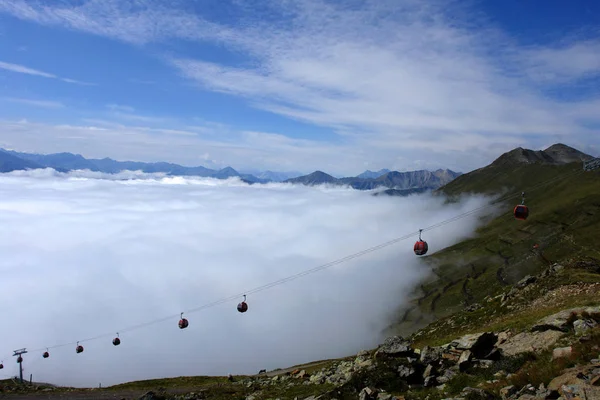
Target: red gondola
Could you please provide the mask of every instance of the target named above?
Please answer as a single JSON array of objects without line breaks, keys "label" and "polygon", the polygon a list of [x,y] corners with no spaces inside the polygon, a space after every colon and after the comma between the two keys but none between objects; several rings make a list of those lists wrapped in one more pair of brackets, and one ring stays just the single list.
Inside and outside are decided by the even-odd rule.
[{"label": "red gondola", "polygon": [[524,220],[528,219],[529,211],[528,207],[524,204],[525,198],[525,192],[522,192],[522,203],[514,207],[513,213],[515,218],[519,220]]},{"label": "red gondola", "polygon": [[4,368],[3,363],[0,363],[0,369],[3,369]]},{"label": "red gondola", "polygon": [[79,342],[77,342],[76,351],[76,353],[80,353],[84,351],[84,350],[83,346],[79,345]]},{"label": "red gondola", "polygon": [[426,254],[428,250],[428,246],[427,242],[421,239],[421,235],[422,229],[420,229],[419,232],[419,240],[415,242],[414,247],[414,253],[419,256],[424,255]]},{"label": "red gondola", "polygon": [[118,332],[117,333],[117,337],[113,339],[114,340],[112,342],[114,346],[118,346],[121,343]]},{"label": "red gondola", "polygon": [[237,306],[237,310],[241,313],[243,313],[247,311],[248,310],[248,306],[245,300],[246,300],[246,295],[244,295],[244,301],[238,304]]},{"label": "red gondola", "polygon": [[49,352],[47,351],[46,350],[43,354],[43,358],[48,358],[49,356]]},{"label": "red gondola", "polygon": [[188,320],[182,317],[183,313],[182,311],[181,316],[178,325],[180,329],[183,329],[187,328],[189,324]]}]

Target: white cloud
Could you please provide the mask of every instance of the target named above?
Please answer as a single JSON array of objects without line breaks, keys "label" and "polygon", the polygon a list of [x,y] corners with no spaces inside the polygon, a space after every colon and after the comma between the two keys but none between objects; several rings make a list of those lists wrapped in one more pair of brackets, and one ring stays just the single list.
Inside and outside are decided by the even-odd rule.
[{"label": "white cloud", "polygon": [[9,63],[4,62],[0,61],[0,68],[6,70],[13,72],[21,73],[26,74],[40,76],[48,78],[57,78],[57,76],[55,75],[38,70],[26,67],[21,65]]},{"label": "white cloud", "polygon": [[[0,0],[0,11],[28,21],[89,33],[137,45],[159,43],[165,62],[200,88],[241,97],[254,107],[332,130],[344,145],[328,144],[329,155],[302,158],[306,150],[289,139],[286,153],[271,155],[243,143],[230,154],[223,153],[224,164],[270,163],[267,168],[298,168],[312,162],[311,170],[332,166],[332,173],[360,173],[350,169],[369,161],[373,168],[408,168],[395,160],[412,155],[431,164],[465,171],[482,166],[499,155],[494,149],[509,150],[515,146],[532,147],[543,137],[544,142],[560,137],[563,142],[582,142],[587,148],[600,145],[598,131],[600,116],[593,106],[600,100],[597,93],[584,101],[572,102],[546,96],[544,83],[566,84],[598,73],[598,37],[570,38],[568,44],[521,47],[514,38],[491,23],[489,18],[465,3],[435,1],[426,3],[412,0],[366,1],[359,6],[350,0],[336,3],[314,0],[264,2],[260,9],[237,2],[227,6],[237,24],[210,20],[210,10],[181,1],[171,2],[133,3],[94,0],[48,6],[40,2]],[[178,38],[189,44],[210,42],[249,58],[238,64],[222,64],[185,53],[185,46],[170,46]],[[173,122],[140,115],[123,114],[118,117],[146,124],[169,124]],[[127,159],[146,155],[134,151]],[[273,165],[274,160],[285,160],[281,166]]]},{"label": "white cloud", "polygon": [[111,104],[107,104],[106,107],[111,110],[114,111],[118,111],[132,113],[136,110],[132,107],[127,105]]},{"label": "white cloud", "polygon": [[1,98],[1,100],[18,103],[30,105],[38,107],[49,108],[61,108],[66,107],[62,103],[54,101],[29,99],[20,98],[6,97]]},{"label": "white cloud", "polygon": [[600,39],[593,40],[581,40],[577,41],[573,40],[569,43],[558,46],[536,48],[525,50],[521,55],[522,61],[527,67],[526,72],[532,79],[544,83],[570,83],[582,79],[591,78],[600,75]]},{"label": "white cloud", "polygon": [[[276,184],[250,186],[238,181],[183,178],[130,172],[115,176],[81,171],[67,175],[48,170],[0,174],[0,246],[3,256],[0,260],[0,300],[4,307],[0,322],[4,329],[0,357],[4,357],[6,374],[15,374],[17,366],[10,357],[14,348],[42,349],[25,355],[24,368],[35,380],[78,386],[102,386],[138,379],[187,375],[255,373],[260,369],[284,367],[311,360],[349,355],[378,344],[391,313],[407,300],[406,294],[428,271],[412,250],[413,238],[333,267],[248,296],[249,312],[239,315],[235,306],[241,298],[194,313],[186,311],[275,281],[405,235],[485,204],[483,198],[466,199],[461,204],[443,205],[442,200],[423,195],[406,198],[372,196],[366,192],[337,188],[330,189]],[[475,215],[423,233],[433,253],[472,234],[478,223]],[[170,316],[170,320],[128,332],[121,329]],[[97,340],[81,342],[86,351],[76,355],[74,342],[99,335],[108,335]],[[176,325],[182,310],[191,323],[188,329],[181,331]],[[43,360],[40,354],[48,347],[65,343],[69,345],[50,350],[50,358]],[[110,341],[118,331],[123,343],[115,348]]]},{"label": "white cloud", "polygon": [[61,78],[56,75],[39,70],[27,67],[22,65],[4,62],[0,61],[0,69],[2,69],[13,72],[43,77],[47,78],[58,79],[63,81],[69,83],[84,85],[96,85],[94,84],[68,78]]}]

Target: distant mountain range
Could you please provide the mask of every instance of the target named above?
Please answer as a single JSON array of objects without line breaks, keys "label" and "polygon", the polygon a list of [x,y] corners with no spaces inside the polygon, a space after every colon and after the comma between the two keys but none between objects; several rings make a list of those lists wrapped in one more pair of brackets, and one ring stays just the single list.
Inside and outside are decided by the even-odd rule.
[{"label": "distant mountain range", "polygon": [[384,194],[397,195],[403,195],[435,189],[449,182],[462,174],[445,169],[441,169],[432,172],[424,170],[404,172],[392,171],[384,169],[375,172],[368,170],[355,177],[337,178],[321,171],[316,171],[308,175],[298,176],[302,173],[266,171],[253,174],[240,173],[231,167],[215,170],[201,166],[187,167],[172,163],[162,162],[151,163],[131,161],[117,161],[110,158],[96,159],[88,159],[80,155],[66,152],[50,154],[39,154],[18,152],[11,150],[0,149],[0,172],[8,172],[16,170],[51,168],[61,172],[67,172],[73,170],[87,170],[108,173],[117,173],[124,170],[140,171],[148,173],[164,173],[169,175],[211,177],[219,179],[226,179],[232,177],[238,177],[249,184],[275,182],[297,183],[307,185],[331,184],[336,185],[346,185],[359,190],[368,190],[380,188],[387,188]]},{"label": "distant mountain range", "polygon": [[333,185],[347,185],[355,189],[362,190],[369,190],[381,188],[388,188],[385,194],[396,195],[402,195],[436,189],[451,181],[462,174],[448,169],[439,169],[434,171],[423,170],[404,172],[393,171],[385,172],[375,178],[367,178],[359,176],[373,176],[373,174],[379,174],[368,171],[356,177],[336,178],[321,171],[316,171],[308,175],[285,180],[284,182],[297,183],[308,185],[330,184]]}]

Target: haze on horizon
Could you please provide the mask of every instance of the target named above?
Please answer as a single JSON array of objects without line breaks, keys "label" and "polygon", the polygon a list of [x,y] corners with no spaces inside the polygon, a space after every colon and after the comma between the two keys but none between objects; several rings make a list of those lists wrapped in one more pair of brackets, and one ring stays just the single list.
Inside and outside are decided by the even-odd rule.
[{"label": "haze on horizon", "polygon": [[[345,356],[376,345],[383,339],[381,332],[408,299],[416,283],[430,272],[411,249],[418,235],[388,247],[248,296],[249,312],[240,315],[235,307],[242,297],[189,314],[185,311],[256,288],[402,236],[487,204],[484,197],[464,198],[460,203],[444,205],[442,199],[426,195],[405,197],[372,196],[370,192],[337,187],[332,188],[285,184],[248,185],[236,179],[173,177],[130,172],[114,175],[81,171],[64,174],[48,169],[0,174],[0,272],[3,278],[0,282],[0,345],[1,377],[16,376],[19,370],[11,351],[25,347],[31,352],[24,356],[25,377],[32,373],[35,381],[80,387],[95,387],[142,379],[188,375],[254,374],[263,368],[272,369],[325,358]],[[490,208],[422,234],[433,252],[470,236],[481,222],[477,217],[495,210]],[[85,350],[80,355],[75,353],[75,342],[100,335],[108,336],[81,343]],[[129,331],[121,329],[171,316],[168,320]],[[191,322],[187,330],[176,327],[180,311]],[[50,349],[50,358],[41,358],[46,346],[68,345]],[[123,344],[114,347],[111,342],[118,332]]]},{"label": "haze on horizon", "polygon": [[505,2],[385,0],[335,0],[265,1],[251,7],[237,0],[172,1],[70,0],[49,3],[36,0],[0,0],[0,147],[39,153],[70,152],[93,158],[109,157],[120,160],[163,161],[218,169],[229,165],[242,173],[260,170],[313,172],[318,169],[334,175],[354,176],[368,169],[406,170],[447,168],[464,173],[485,165],[502,153],[516,147],[540,149],[559,142],[596,156],[600,155],[600,22],[600,3],[587,1]]}]

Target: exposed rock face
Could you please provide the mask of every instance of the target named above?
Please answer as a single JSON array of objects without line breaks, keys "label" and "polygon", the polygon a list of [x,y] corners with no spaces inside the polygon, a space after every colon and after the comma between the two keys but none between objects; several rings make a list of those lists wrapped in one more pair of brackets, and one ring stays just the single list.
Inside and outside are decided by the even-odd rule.
[{"label": "exposed rock face", "polygon": [[508,338],[498,346],[504,356],[511,356],[526,352],[536,352],[545,350],[554,345],[564,334],[562,331],[548,330],[550,331],[538,332],[523,332]]}]

